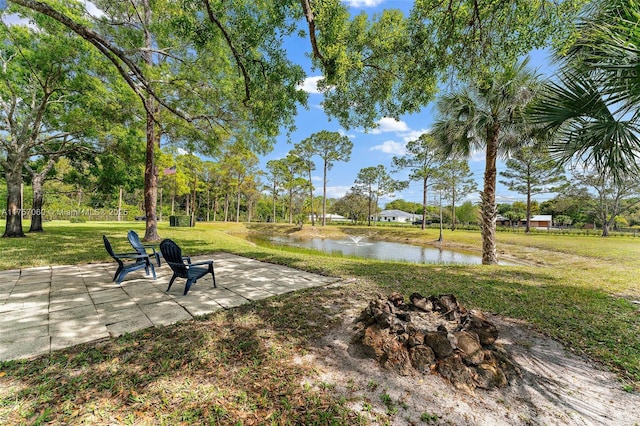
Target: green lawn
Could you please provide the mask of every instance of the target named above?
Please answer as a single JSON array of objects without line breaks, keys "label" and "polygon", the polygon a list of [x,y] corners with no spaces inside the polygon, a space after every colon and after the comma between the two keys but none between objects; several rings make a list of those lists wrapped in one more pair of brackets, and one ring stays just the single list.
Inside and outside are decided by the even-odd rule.
[{"label": "green lawn", "polygon": [[[311,424],[357,424],[362,422],[328,388],[299,385],[316,373],[303,364],[292,366],[291,359],[304,354],[310,340],[320,335],[337,320],[334,311],[349,301],[350,294],[365,297],[382,292],[435,294],[454,293],[465,306],[529,321],[536,329],[563,342],[568,347],[607,365],[618,374],[624,389],[640,389],[640,307],[632,302],[640,299],[640,238],[552,235],[533,235],[498,233],[499,252],[527,262],[524,266],[443,266],[374,261],[254,246],[243,239],[248,228],[241,224],[197,224],[197,229],[160,227],[160,234],[178,242],[189,255],[225,251],[314,272],[354,279],[339,289],[314,290],[282,296],[171,327],[147,330],[106,342],[80,346],[31,361],[0,364],[0,424],[52,422],[63,423],[134,423],[134,419],[157,419],[169,423],[193,421],[230,424],[251,423],[251,419],[269,418],[272,423]],[[55,264],[73,264],[108,260],[100,236],[106,233],[117,250],[128,250],[126,231],[132,228],[144,235],[144,223],[80,223],[48,222],[43,233],[20,239],[0,239],[0,269]],[[359,234],[410,242],[431,242],[437,238],[437,230],[424,231],[408,228],[343,228],[331,226],[325,232]],[[479,248],[480,234],[468,231],[445,232],[445,242],[453,247]],[[290,226],[250,225],[257,230],[289,233],[296,230]]]}]

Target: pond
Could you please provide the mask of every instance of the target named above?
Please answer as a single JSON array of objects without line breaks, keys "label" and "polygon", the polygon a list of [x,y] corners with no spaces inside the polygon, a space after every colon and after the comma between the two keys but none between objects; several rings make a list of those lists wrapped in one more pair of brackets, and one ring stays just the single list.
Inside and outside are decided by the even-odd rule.
[{"label": "pond", "polygon": [[[468,252],[447,250],[436,247],[430,247],[375,240],[354,236],[349,236],[339,240],[326,238],[302,238],[287,236],[259,236],[250,239],[258,244],[265,240],[274,245],[291,246],[313,249],[329,253],[340,253],[347,256],[351,256],[384,260],[406,261],[417,263],[448,264],[482,264],[481,256]],[[500,265],[513,265],[515,264],[501,261]]]}]

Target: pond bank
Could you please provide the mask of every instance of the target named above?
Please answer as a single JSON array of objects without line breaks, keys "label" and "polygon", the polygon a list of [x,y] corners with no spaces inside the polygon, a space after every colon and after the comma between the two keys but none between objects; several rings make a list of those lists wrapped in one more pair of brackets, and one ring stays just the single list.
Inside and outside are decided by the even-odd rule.
[{"label": "pond bank", "polygon": [[[462,233],[454,239],[448,239],[447,234],[453,232],[448,230],[443,242],[438,242],[439,228],[428,228],[423,230],[418,227],[358,226],[342,225],[314,226],[307,224],[300,226],[287,224],[274,224],[252,223],[246,224],[249,235],[259,236],[281,236],[308,239],[318,238],[325,239],[348,239],[352,237],[357,237],[381,241],[398,243],[457,252],[464,252],[475,255],[481,256],[481,245],[480,234],[477,232],[477,238],[468,238],[469,233]],[[511,264],[535,266],[540,265],[539,261],[532,262],[529,256],[519,256],[515,253],[511,253],[508,247],[500,247],[498,259]]]}]

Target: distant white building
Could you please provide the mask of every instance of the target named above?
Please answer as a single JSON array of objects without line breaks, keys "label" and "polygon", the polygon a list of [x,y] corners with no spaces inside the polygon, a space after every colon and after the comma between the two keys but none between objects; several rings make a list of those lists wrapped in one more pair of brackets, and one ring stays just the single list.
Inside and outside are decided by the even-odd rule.
[{"label": "distant white building", "polygon": [[[384,210],[377,215],[377,219],[380,222],[392,222],[403,223],[412,222],[422,218],[422,216],[409,213],[399,210]],[[375,216],[371,216],[370,220],[375,220],[376,218]]]},{"label": "distant white building", "polygon": [[[334,221],[348,221],[348,219],[338,214],[326,214],[325,217],[327,222]],[[322,221],[322,216],[320,213],[319,215],[315,215],[315,221]],[[310,222],[312,218],[310,214],[308,218]]]}]

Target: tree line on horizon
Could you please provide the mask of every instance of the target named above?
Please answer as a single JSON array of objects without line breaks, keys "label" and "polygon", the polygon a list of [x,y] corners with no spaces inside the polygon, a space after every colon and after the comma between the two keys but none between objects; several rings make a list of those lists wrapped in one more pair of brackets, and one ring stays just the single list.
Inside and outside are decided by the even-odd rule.
[{"label": "tree line on horizon", "polygon": [[[367,189],[355,181],[353,188],[342,197],[334,198],[312,195],[316,190],[308,176],[308,164],[315,170],[313,159],[306,161],[294,154],[270,163],[266,168],[276,175],[257,169],[257,158],[250,151],[235,151],[235,155],[227,155],[219,162],[202,159],[192,154],[163,155],[161,164],[174,164],[163,168],[170,173],[159,178],[158,219],[167,221],[171,215],[188,215],[200,221],[302,223],[322,225],[322,218],[337,213],[353,224],[375,224],[377,215],[383,207]],[[497,204],[497,213],[516,225],[534,215],[541,214],[553,215],[555,227],[580,229],[585,226],[613,229],[640,226],[639,185],[634,181],[625,186],[597,187],[599,180],[587,175],[573,176],[571,186],[548,156],[521,156],[507,160],[507,169],[499,174],[509,180],[501,182],[523,196],[525,201]],[[42,215],[45,220],[141,220],[145,215],[141,182],[134,180],[141,175],[139,169],[131,172],[131,185],[115,191],[103,185],[99,170],[86,169],[84,177],[78,173],[85,168],[72,164],[64,157],[54,165],[52,178],[44,184],[43,197],[45,201]],[[442,208],[443,223],[453,230],[459,225],[480,225],[479,204],[466,198],[477,189],[466,161],[450,162],[441,170],[434,166],[428,204],[397,199],[386,203],[384,209],[396,209],[424,218],[424,225],[439,223]],[[382,171],[385,178],[398,189],[408,183],[393,179],[389,171],[378,166],[365,168],[363,172]],[[555,191],[555,197],[541,203],[532,199],[527,203],[527,192],[534,196]],[[27,200],[33,196],[33,188],[27,180],[23,195]],[[412,158],[410,153],[394,160],[402,162]],[[30,219],[35,215],[27,208],[24,217]],[[5,196],[0,184],[0,197]]]}]

